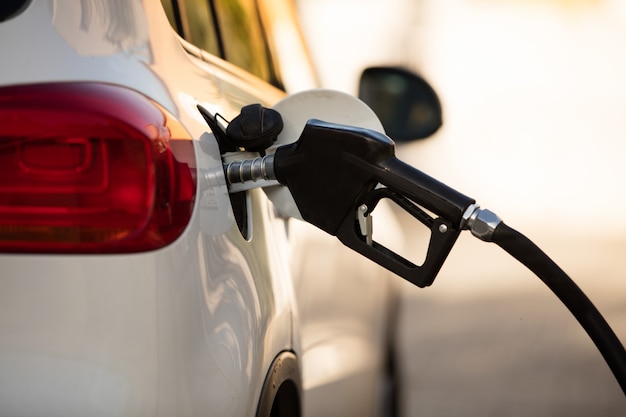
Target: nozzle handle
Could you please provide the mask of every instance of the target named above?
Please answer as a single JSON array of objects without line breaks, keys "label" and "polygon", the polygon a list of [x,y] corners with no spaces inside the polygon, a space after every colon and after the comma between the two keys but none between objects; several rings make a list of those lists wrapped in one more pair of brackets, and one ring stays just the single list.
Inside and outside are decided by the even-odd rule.
[{"label": "nozzle handle", "polygon": [[[314,120],[309,120],[297,142],[278,148],[275,154],[274,169],[278,181],[287,186],[304,220],[337,237],[346,245],[395,273],[419,286],[426,286],[431,284],[457,238],[463,224],[463,214],[475,201],[396,158],[394,142],[382,133],[367,129]],[[381,186],[389,192],[383,196],[393,200],[419,220],[424,220],[431,231],[431,239],[425,261],[422,265],[417,265],[364,236],[361,232],[363,225],[358,216],[363,215],[358,209],[365,203],[379,197],[381,192],[377,191]],[[421,207],[436,216],[431,218]]]}]

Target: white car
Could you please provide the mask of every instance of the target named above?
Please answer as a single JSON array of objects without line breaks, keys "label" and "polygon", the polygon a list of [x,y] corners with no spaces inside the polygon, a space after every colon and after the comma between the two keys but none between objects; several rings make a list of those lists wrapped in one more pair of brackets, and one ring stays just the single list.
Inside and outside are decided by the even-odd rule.
[{"label": "white car", "polygon": [[388,393],[393,330],[394,290],[389,274],[320,231],[280,215],[261,189],[229,194],[223,174],[223,153],[197,106],[231,120],[249,103],[272,106],[288,93],[317,86],[288,0],[4,0],[0,10],[0,319],[0,416],[282,416],[381,415],[392,402]]}]

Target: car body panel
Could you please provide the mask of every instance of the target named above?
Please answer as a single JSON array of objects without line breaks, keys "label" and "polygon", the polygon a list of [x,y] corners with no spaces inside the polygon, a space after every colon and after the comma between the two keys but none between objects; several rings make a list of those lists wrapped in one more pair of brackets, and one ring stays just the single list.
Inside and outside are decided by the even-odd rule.
[{"label": "car body panel", "polygon": [[[0,349],[2,360],[0,409],[12,411],[9,415],[44,415],[52,410],[64,410],[65,415],[77,415],[106,404],[115,405],[108,415],[139,415],[146,407],[160,414],[202,414],[206,409],[219,410],[219,415],[251,414],[256,402],[243,404],[235,399],[256,398],[266,371],[261,358],[290,347],[290,295],[284,288],[260,290],[255,277],[274,273],[263,251],[251,252],[249,242],[240,242],[238,229],[219,236],[186,233],[179,241],[160,251],[131,255],[98,256],[0,256],[2,268],[0,303]],[[82,398],[68,402],[68,396]]]}]

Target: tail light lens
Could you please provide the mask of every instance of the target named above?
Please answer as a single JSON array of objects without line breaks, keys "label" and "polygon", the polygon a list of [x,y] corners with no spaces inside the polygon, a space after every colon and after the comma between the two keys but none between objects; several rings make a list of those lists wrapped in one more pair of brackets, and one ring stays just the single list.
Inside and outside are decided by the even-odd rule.
[{"label": "tail light lens", "polygon": [[157,104],[136,92],[119,86],[87,83],[67,83],[20,86],[0,88],[0,252],[118,253],[146,251],[162,247],[174,241],[184,231],[191,217],[195,195],[195,161],[192,141],[185,129]]}]

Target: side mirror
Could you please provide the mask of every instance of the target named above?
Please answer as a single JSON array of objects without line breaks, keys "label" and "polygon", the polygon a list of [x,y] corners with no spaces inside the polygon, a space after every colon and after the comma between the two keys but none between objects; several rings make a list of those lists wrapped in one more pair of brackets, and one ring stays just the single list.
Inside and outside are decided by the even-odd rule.
[{"label": "side mirror", "polygon": [[397,142],[406,142],[416,139],[426,138],[436,132],[443,123],[441,104],[436,93],[427,81],[415,73],[403,68],[395,67],[372,67],[364,70],[361,76],[359,86],[359,98],[371,107],[380,119],[388,136]]}]

